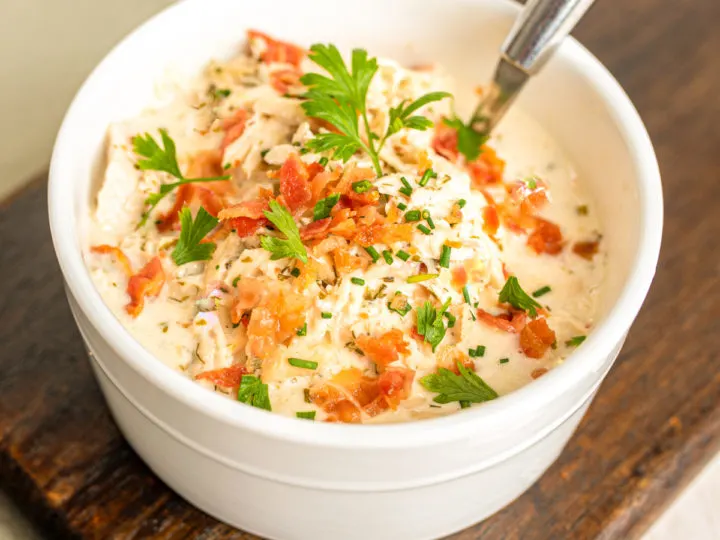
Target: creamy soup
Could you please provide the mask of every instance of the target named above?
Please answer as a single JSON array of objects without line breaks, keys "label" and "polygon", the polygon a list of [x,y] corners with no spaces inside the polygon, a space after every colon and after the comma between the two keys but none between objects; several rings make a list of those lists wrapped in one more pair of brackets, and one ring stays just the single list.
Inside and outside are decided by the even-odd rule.
[{"label": "creamy soup", "polygon": [[595,209],[566,156],[539,124],[513,109],[488,141],[470,130],[453,113],[452,80],[438,68],[413,69],[355,52],[350,74],[333,47],[314,46],[310,52],[252,31],[243,53],[225,62],[213,61],[195,81],[174,88],[163,104],[109,128],[106,165],[87,243],[86,262],[101,296],[122,324],[155,357],[206,388],[248,405],[303,419],[364,423],[406,421],[442,415],[485,402],[524,386],[565,360],[592,330],[605,260]]}]

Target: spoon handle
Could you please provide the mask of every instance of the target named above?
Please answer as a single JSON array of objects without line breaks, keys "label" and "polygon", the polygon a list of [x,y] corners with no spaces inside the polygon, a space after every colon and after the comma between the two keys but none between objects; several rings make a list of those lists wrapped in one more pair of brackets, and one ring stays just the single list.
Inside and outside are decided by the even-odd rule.
[{"label": "spoon handle", "polygon": [[508,61],[529,74],[536,73],[552,54],[561,41],[566,37],[592,4],[594,0],[529,0],[516,21],[502,48],[503,57]]}]

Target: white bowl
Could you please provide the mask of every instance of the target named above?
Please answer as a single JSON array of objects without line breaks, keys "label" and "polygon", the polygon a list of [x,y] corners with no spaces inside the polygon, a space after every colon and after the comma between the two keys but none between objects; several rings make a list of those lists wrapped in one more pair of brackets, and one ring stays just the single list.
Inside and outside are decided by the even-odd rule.
[{"label": "white bowl", "polygon": [[212,57],[231,55],[244,40],[245,30],[253,27],[297,43],[334,42],[342,48],[359,46],[406,63],[439,61],[469,89],[488,78],[502,40],[518,11],[518,6],[504,0],[368,0],[357,2],[277,0],[258,2],[235,0],[187,0],[169,8],[136,30],[111,52],[86,81],[66,115],[55,146],[50,173],[49,208],[54,245],[66,280],[70,305],[89,350],[93,369],[118,425],[134,449],[165,482],[197,507],[232,525],[270,538],[361,539],[369,538],[416,539],[438,537],[469,526],[499,510],[527,489],[559,455],[615,358],[650,286],[658,257],[662,224],[662,193],[656,158],[644,126],[626,95],[600,63],[573,39],[567,40],[539,77],[528,87],[519,105],[544,124],[569,154],[599,206],[610,262],[601,321],[584,344],[562,365],[526,387],[487,404],[448,417],[405,424],[364,426],[313,423],[268,413],[213,394],[156,360],[130,336],[102,301],[83,262],[82,247],[108,123],[135,115],[152,100],[154,85],[169,65],[192,74]]}]

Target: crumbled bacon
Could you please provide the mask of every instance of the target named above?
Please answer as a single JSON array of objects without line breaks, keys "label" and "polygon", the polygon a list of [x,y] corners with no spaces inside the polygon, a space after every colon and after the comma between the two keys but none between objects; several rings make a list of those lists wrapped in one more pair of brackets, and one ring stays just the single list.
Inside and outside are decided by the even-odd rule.
[{"label": "crumbled bacon", "polygon": [[550,255],[555,255],[561,252],[563,248],[563,238],[559,227],[555,224],[541,218],[535,218],[536,222],[534,229],[527,239],[527,245],[533,249],[538,254],[546,253]]},{"label": "crumbled bacon", "polygon": [[265,50],[261,53],[260,57],[263,62],[268,64],[277,62],[280,63],[290,64],[298,68],[306,53],[304,49],[296,45],[274,39],[266,34],[256,30],[249,30],[247,33],[249,40],[259,40],[264,42],[265,46]]},{"label": "crumbled bacon", "polygon": [[397,360],[402,356],[407,356],[410,352],[408,348],[408,344],[403,340],[403,332],[398,329],[393,329],[377,337],[367,336],[360,336],[356,338],[356,344],[370,360],[374,362],[381,370],[389,364]]},{"label": "crumbled bacon", "polygon": [[467,271],[464,265],[454,266],[451,270],[451,282],[453,286],[457,289],[462,289],[468,282],[468,276]]},{"label": "crumbled bacon", "polygon": [[269,199],[262,197],[246,201],[241,203],[232,205],[223,209],[218,213],[217,217],[222,221],[241,217],[255,219],[265,218],[264,212],[269,210]]},{"label": "crumbled bacon", "polygon": [[366,258],[357,256],[351,254],[346,246],[336,248],[332,253],[335,269],[338,275],[346,274],[361,269],[365,269],[368,265],[368,261]]},{"label": "crumbled bacon", "polygon": [[285,203],[291,212],[295,212],[306,208],[312,199],[312,194],[309,183],[310,177],[307,165],[295,154],[291,154],[283,164],[279,172],[280,184],[280,192],[284,199]]},{"label": "crumbled bacon", "polygon": [[535,183],[535,187],[531,188],[526,181],[518,181],[510,183],[506,187],[509,195],[510,203],[520,211],[524,216],[531,216],[538,210],[548,203],[547,186],[540,178],[532,178]]},{"label": "crumbled bacon", "polygon": [[125,306],[126,312],[133,317],[137,317],[143,309],[145,297],[154,297],[159,294],[165,282],[165,275],[160,258],[155,256],[138,272],[130,277],[128,282],[126,291],[130,298],[130,302]]},{"label": "crumbled bacon", "polygon": [[269,223],[269,221],[265,219],[254,219],[242,217],[237,218],[232,218],[227,221],[229,227],[236,231],[237,235],[242,238],[254,235],[258,230]]},{"label": "crumbled bacon", "polygon": [[238,109],[234,115],[223,122],[222,126],[225,133],[220,148],[221,152],[224,152],[227,147],[242,136],[245,130],[249,115],[247,110],[243,109]]},{"label": "crumbled bacon", "polygon": [[256,307],[261,301],[264,296],[265,292],[264,282],[254,278],[246,277],[238,281],[236,288],[237,292],[231,308],[231,319],[234,324],[238,324],[241,320],[243,315],[248,311]]},{"label": "crumbled bacon", "polygon": [[276,70],[270,73],[269,78],[270,85],[280,94],[284,95],[287,94],[290,89],[300,86],[300,77],[302,76],[302,72],[296,69],[279,69],[281,70]]},{"label": "crumbled bacon", "polygon": [[446,220],[450,225],[454,225],[460,223],[463,219],[463,215],[462,210],[459,204],[455,203],[452,207],[449,214],[446,218]]},{"label": "crumbled bacon", "polygon": [[531,373],[531,378],[533,379],[537,379],[542,376],[548,372],[548,368],[536,368],[538,369],[534,369]]},{"label": "crumbled bacon", "polygon": [[380,396],[370,406],[366,407],[365,412],[371,416],[375,416],[374,411],[376,408],[378,413],[388,408],[396,410],[400,403],[409,397],[410,390],[415,373],[414,371],[406,368],[393,367],[385,371],[379,375],[377,383]]},{"label": "crumbled bacon", "polygon": [[104,244],[91,247],[91,252],[101,254],[110,254],[114,256],[116,260],[121,266],[125,274],[129,277],[133,275],[131,263],[122,250],[118,247]]},{"label": "crumbled bacon", "polygon": [[541,358],[556,340],[555,332],[548,326],[546,319],[542,318],[531,320],[520,332],[520,347],[527,356],[533,358]]},{"label": "crumbled bacon", "polygon": [[509,333],[518,333],[525,325],[527,318],[524,312],[517,311],[513,311],[506,313],[502,313],[498,315],[493,315],[479,307],[477,310],[477,319],[490,326]]},{"label": "crumbled bacon", "polygon": [[496,234],[500,224],[499,217],[496,206],[485,206],[483,209],[483,231],[490,236],[494,236]]},{"label": "crumbled bacon", "polygon": [[326,237],[331,226],[332,218],[323,218],[323,219],[312,222],[300,229],[300,236],[303,241],[311,240]]},{"label": "crumbled bacon", "polygon": [[458,363],[469,369],[474,370],[475,368],[473,360],[464,352],[457,348],[446,344],[439,349],[436,357],[437,359],[437,368],[445,368],[459,375]]},{"label": "crumbled bacon", "polygon": [[301,327],[305,321],[306,300],[301,294],[280,290],[269,292],[265,295],[259,305],[252,310],[247,330],[249,350],[253,356],[264,359],[268,357],[274,352],[278,345],[285,343],[289,338],[295,335],[297,328]]},{"label": "crumbled bacon", "polygon": [[599,241],[595,240],[596,241],[590,241],[578,242],[573,245],[572,251],[577,255],[587,260],[592,260],[594,256],[598,253],[599,247]]},{"label": "crumbled bacon", "polygon": [[207,212],[214,216],[218,215],[219,211],[224,207],[223,197],[208,187],[198,184],[189,183],[183,184],[177,188],[174,204],[168,212],[158,217],[156,221],[156,227],[160,232],[164,232],[179,227],[179,212],[186,206],[191,206],[197,201],[199,205],[204,207]]},{"label": "crumbled bacon", "polygon": [[458,138],[457,131],[442,121],[436,124],[434,136],[431,144],[434,151],[454,163],[458,159],[459,155],[458,148],[457,150]]},{"label": "crumbled bacon", "polygon": [[244,365],[234,364],[229,367],[205,371],[196,376],[196,380],[207,380],[213,384],[219,386],[226,388],[236,388],[240,386],[243,374],[244,375],[249,373]]},{"label": "crumbled bacon", "polygon": [[488,185],[502,182],[505,164],[505,161],[499,158],[495,150],[487,145],[483,145],[479,156],[473,161],[467,164],[468,169],[476,187],[480,187]]}]

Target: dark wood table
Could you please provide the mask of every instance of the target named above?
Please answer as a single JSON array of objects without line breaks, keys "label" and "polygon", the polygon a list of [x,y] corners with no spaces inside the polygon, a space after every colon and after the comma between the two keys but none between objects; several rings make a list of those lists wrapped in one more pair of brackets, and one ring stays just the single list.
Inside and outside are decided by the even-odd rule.
[{"label": "dark wood table", "polygon": [[[656,146],[664,179],[666,210],[664,243],[656,281],[620,357],[575,436],[553,467],[520,499],[487,521],[456,535],[455,539],[636,539],[720,447],[720,149],[720,63],[719,0],[599,0],[575,34],[614,72],[638,107]],[[0,222],[0,483],[28,515],[54,538],[158,538],[248,539],[252,536],[229,528],[188,505],[156,478],[125,443],[111,419],[90,372],[85,353],[64,298],[61,277],[52,251],[46,217],[44,179],[40,179],[1,208]]]}]

